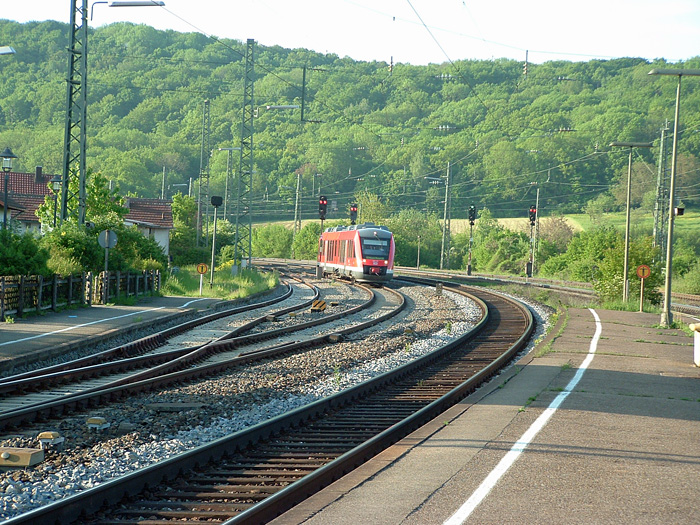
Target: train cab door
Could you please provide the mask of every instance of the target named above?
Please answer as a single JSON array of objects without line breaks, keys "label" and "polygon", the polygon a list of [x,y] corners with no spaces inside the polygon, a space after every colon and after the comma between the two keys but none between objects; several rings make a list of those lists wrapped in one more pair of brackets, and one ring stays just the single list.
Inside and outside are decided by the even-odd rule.
[{"label": "train cab door", "polygon": [[346,273],[347,260],[346,259],[346,252],[347,240],[342,240],[338,242],[340,243],[340,249],[339,262],[342,266],[342,274],[345,275]]}]

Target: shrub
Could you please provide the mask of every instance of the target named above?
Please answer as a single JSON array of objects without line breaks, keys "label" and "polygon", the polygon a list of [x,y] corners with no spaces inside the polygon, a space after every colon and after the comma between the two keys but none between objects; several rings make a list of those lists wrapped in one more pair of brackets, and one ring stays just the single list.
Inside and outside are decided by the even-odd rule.
[{"label": "shrub", "polygon": [[48,276],[50,272],[47,266],[47,262],[49,258],[49,253],[46,249],[41,247],[35,237],[28,233],[21,235],[17,235],[8,230],[0,230],[0,272],[3,275],[43,275]]}]

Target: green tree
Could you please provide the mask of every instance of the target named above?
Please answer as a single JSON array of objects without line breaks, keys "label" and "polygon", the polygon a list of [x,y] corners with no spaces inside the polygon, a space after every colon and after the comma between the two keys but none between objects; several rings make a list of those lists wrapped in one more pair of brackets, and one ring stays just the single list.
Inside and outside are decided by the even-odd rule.
[{"label": "green tree", "polygon": [[418,249],[420,243],[420,264],[435,267],[439,266],[439,252],[441,244],[441,226],[436,216],[422,213],[414,209],[403,209],[389,219],[387,225],[394,235],[396,246],[395,264],[402,266],[415,266],[418,261]]},{"label": "green tree", "polygon": [[529,259],[530,245],[528,236],[524,233],[511,231],[499,224],[488,208],[484,208],[478,215],[479,219],[476,224],[474,235],[474,243],[472,251],[472,266],[475,271],[490,273],[500,273],[521,274],[525,272],[526,264]]},{"label": "green tree", "polygon": [[259,257],[284,258],[290,257],[292,244],[293,232],[281,225],[272,224],[266,226],[258,227],[253,229],[252,244],[252,249],[254,254]]},{"label": "green tree", "polygon": [[67,275],[89,270],[98,271],[104,267],[104,254],[97,241],[97,232],[91,229],[67,221],[58,227],[49,232],[41,238],[40,245],[51,254],[48,266],[52,273]]},{"label": "green tree", "polygon": [[[645,281],[645,299],[654,304],[660,304],[662,294],[658,291],[663,285],[660,259],[658,255],[659,249],[652,247],[652,237],[629,242],[629,265],[628,272],[630,300],[640,297],[641,280],[636,276],[636,268],[640,265],[644,264],[651,267],[651,275]],[[594,282],[594,288],[602,300],[621,300],[623,293],[624,251],[624,243],[619,243],[605,251],[598,267],[597,278]]]},{"label": "green tree", "polygon": [[380,225],[389,217],[390,213],[391,207],[381,202],[379,196],[367,190],[364,190],[354,195],[355,200],[358,205],[358,223],[371,222]]},{"label": "green tree", "polygon": [[197,263],[209,260],[209,254],[206,248],[197,246],[196,221],[197,223],[197,205],[196,200],[192,197],[178,193],[173,198],[172,206],[173,220],[173,228],[170,235],[170,254],[175,265],[197,264]]},{"label": "green tree", "polygon": [[321,228],[320,223],[313,221],[315,222],[310,222],[303,226],[299,233],[295,236],[292,244],[292,248],[295,259],[304,260],[316,260],[317,258]]},{"label": "green tree", "polygon": [[[124,205],[124,198],[120,195],[118,186],[110,189],[108,179],[101,174],[88,169],[86,176],[86,183],[85,187],[86,193],[85,216],[86,222],[99,222],[101,217],[109,215],[120,221],[128,214],[128,210]],[[42,225],[43,230],[53,227],[54,207],[54,191],[51,187],[51,193],[45,197],[44,203],[39,206],[36,213]],[[72,195],[78,195],[79,182],[78,177],[71,177],[69,185]],[[67,220],[72,221],[77,221],[77,208]],[[60,192],[56,197],[60,205],[61,196]],[[73,202],[77,202],[74,197]]]},{"label": "green tree", "polygon": [[598,278],[601,263],[607,252],[618,248],[623,242],[623,236],[613,226],[601,226],[588,231],[577,232],[570,241],[565,252],[559,255],[549,258],[540,268],[540,274],[576,281],[590,282]]},{"label": "green tree", "polygon": [[21,235],[17,235],[13,233],[8,229],[0,230],[0,275],[6,276],[27,275],[50,275],[47,265],[49,257],[49,252],[45,249],[41,247],[34,236],[28,233]]}]

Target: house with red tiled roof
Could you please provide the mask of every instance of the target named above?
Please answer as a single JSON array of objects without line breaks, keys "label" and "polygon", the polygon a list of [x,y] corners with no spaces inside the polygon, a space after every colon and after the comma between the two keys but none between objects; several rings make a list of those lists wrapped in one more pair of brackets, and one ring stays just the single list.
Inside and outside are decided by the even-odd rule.
[{"label": "house with red tiled roof", "polygon": [[[41,235],[41,225],[36,213],[39,206],[44,203],[46,196],[54,194],[49,187],[54,176],[41,173],[41,168],[37,168],[36,173],[21,173],[9,172],[8,177],[8,194],[7,203],[4,202],[5,188],[4,176],[0,176],[0,215],[7,204],[8,226],[12,226],[19,234],[28,231]],[[171,200],[133,198],[127,198],[125,206],[130,210],[124,218],[125,226],[133,225],[146,236],[154,239],[163,249],[165,254],[169,255],[169,233],[173,226]]]},{"label": "house with red tiled roof", "polygon": [[134,225],[144,236],[152,238],[163,248],[165,254],[169,256],[169,233],[173,227],[172,200],[137,198],[126,198],[125,206],[130,210],[124,218],[125,225]]},{"label": "house with red tiled roof", "polygon": [[0,201],[2,210],[7,204],[8,227],[13,227],[19,234],[29,231],[41,234],[41,225],[35,213],[39,206],[44,203],[45,197],[52,194],[50,186],[53,175],[44,174],[38,166],[35,173],[22,173],[12,172],[8,173],[7,196],[7,203],[5,203],[5,178],[0,176]]}]

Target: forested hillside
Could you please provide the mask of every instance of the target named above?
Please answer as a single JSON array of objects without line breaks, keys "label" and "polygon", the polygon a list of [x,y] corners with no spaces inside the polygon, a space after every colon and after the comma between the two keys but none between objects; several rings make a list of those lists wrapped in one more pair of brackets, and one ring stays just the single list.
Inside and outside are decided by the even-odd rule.
[{"label": "forested hillside", "polygon": [[[677,79],[647,75],[653,67],[700,67],[700,56],[682,65],[632,58],[605,61],[529,63],[525,76],[522,63],[510,60],[468,61],[426,66],[362,62],[300,49],[255,46],[255,131],[254,220],[261,221],[291,217],[298,173],[302,173],[305,218],[314,216],[319,190],[339,205],[338,218],[360,190],[369,190],[394,210],[413,208],[441,214],[445,188],[429,178],[445,177],[449,163],[451,170],[452,217],[465,217],[467,206],[488,207],[495,216],[524,216],[535,197],[533,181],[541,188],[540,209],[543,213],[583,211],[590,199],[609,207],[619,206],[627,169],[627,149],[610,149],[610,141],[655,141],[652,149],[635,152],[634,204],[651,206],[656,185],[660,129],[673,118]],[[238,147],[242,106],[245,43],[128,24],[117,24],[90,31],[88,66],[88,166],[118,184],[123,194],[158,198],[165,168],[168,197],[199,175],[204,100],[210,103],[211,194],[224,195],[227,155],[216,148]],[[17,55],[0,57],[0,147],[10,146],[18,156],[16,170],[31,171],[40,164],[46,173],[60,173],[66,100],[68,25],[55,22],[21,24],[0,19],[0,44],[14,46]],[[689,77],[683,82],[679,163],[679,195],[687,207],[700,201],[700,79]],[[268,110],[267,105],[301,105],[304,68],[306,66],[305,119],[302,123],[300,109]]]}]

